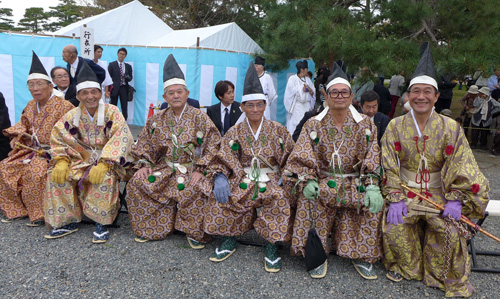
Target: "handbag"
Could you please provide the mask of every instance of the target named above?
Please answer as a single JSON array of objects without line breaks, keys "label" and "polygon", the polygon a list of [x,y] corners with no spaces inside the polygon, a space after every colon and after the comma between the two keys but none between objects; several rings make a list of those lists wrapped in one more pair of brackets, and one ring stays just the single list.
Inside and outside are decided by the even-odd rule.
[{"label": "handbag", "polygon": [[307,272],[308,271],[315,269],[322,265],[327,259],[327,256],[324,249],[320,239],[316,231],[315,226],[315,221],[312,214],[311,209],[312,204],[310,199],[308,199],[309,203],[309,213],[312,223],[312,225],[308,233],[305,249],[305,259]]},{"label": "handbag", "polygon": [[132,102],[134,98],[134,94],[136,91],[134,87],[130,85],[128,85],[128,102]]}]

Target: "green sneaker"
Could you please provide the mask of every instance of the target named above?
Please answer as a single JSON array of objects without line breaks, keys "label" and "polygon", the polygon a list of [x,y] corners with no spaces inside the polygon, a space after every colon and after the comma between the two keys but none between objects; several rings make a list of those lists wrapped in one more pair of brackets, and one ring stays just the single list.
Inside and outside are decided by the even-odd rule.
[{"label": "green sneaker", "polygon": [[265,270],[268,272],[273,273],[281,271],[282,263],[281,259],[278,255],[277,250],[278,249],[276,245],[269,242],[268,242],[265,249]]},{"label": "green sneaker", "polygon": [[220,262],[225,260],[231,256],[236,250],[237,241],[236,241],[235,237],[225,237],[227,236],[223,237],[223,241],[221,247],[216,249],[215,251],[209,259],[211,261],[216,262]]},{"label": "green sneaker", "polygon": [[326,260],[323,264],[316,268],[312,270],[308,271],[312,279],[313,278],[318,279],[323,278],[326,276],[327,270],[327,262]]},{"label": "green sneaker", "polygon": [[205,246],[204,244],[193,239],[189,237],[187,237],[188,244],[189,244],[192,249],[201,249],[205,248]]},{"label": "green sneaker", "polygon": [[352,262],[355,268],[360,275],[364,278],[368,280],[373,280],[378,278],[374,270],[373,266],[374,265],[367,262],[362,261],[358,260],[352,260]]}]

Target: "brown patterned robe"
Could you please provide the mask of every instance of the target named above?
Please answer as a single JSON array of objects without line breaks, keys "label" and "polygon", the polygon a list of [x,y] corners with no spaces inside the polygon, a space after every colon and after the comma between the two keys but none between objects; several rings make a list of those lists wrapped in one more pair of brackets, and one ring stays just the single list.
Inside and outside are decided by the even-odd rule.
[{"label": "brown patterned robe", "polygon": [[[297,208],[293,230],[291,252],[295,255],[305,255],[305,246],[311,223],[310,208],[316,223],[316,229],[326,252],[330,251],[328,239],[332,232],[333,248],[339,256],[373,263],[382,257],[380,230],[380,221],[383,213],[372,214],[364,204],[364,192],[359,192],[357,188],[359,184],[359,175],[345,177],[342,184],[342,177],[329,175],[331,157],[334,152],[333,142],[341,157],[343,173],[352,175],[358,171],[362,174],[373,176],[371,183],[368,177],[362,185],[378,184],[378,176],[380,172],[380,152],[376,137],[377,133],[375,124],[367,117],[363,115],[361,121],[357,124],[349,110],[340,131],[335,125],[333,117],[329,111],[320,122],[314,117],[307,121],[304,126],[286,166],[286,171],[303,178],[297,186],[296,195],[298,197]],[[319,196],[317,200],[312,200],[310,205],[302,193],[308,179],[318,180],[319,188]],[[336,186],[331,188],[328,184],[329,181],[335,182]],[[296,181],[293,177],[285,176],[285,180]],[[317,142],[311,137],[315,137],[313,131],[317,136]],[[367,142],[367,132],[370,136]],[[339,160],[335,157],[336,165]]]},{"label": "brown patterned robe", "polygon": [[[46,180],[47,176],[48,160],[44,157],[37,155],[32,155],[32,150],[15,148],[10,152],[8,157],[0,162],[0,208],[7,218],[11,219],[21,217],[29,216],[31,222],[44,219],[43,203]],[[64,99],[54,96],[53,95],[38,113],[36,100],[31,100],[24,109],[19,122],[2,132],[11,139],[24,133],[33,135],[35,131],[40,143],[48,146],[52,129],[56,122],[65,114],[74,107],[71,103]],[[35,146],[30,139],[24,137],[18,142],[31,147]]]},{"label": "brown patterned robe", "polygon": [[[407,204],[418,199],[408,199],[406,192],[402,191],[400,184],[408,182],[401,178],[401,167],[417,173],[420,156],[416,147],[422,152],[424,148],[424,138],[426,138],[424,155],[427,159],[429,172],[441,178],[442,186],[437,188],[429,186],[427,197],[444,206],[448,200],[462,200],[462,214],[475,218],[482,218],[488,202],[489,183],[479,169],[460,125],[451,119],[433,111],[420,137],[411,113],[394,119],[390,122],[382,139],[382,161],[387,177],[387,182],[382,189],[388,203],[406,199]],[[471,270],[466,241],[459,233],[455,226],[447,224],[440,215],[412,216],[403,218],[404,223],[395,226],[386,222],[387,213],[384,213],[383,232],[384,263],[387,270],[399,272],[407,279],[423,280],[424,284],[444,290],[447,296],[471,296],[474,290],[468,279]],[[450,230],[451,239],[449,245],[449,250],[445,250],[446,228]],[[451,259],[446,279],[443,279],[446,259]],[[475,183],[478,189],[476,193],[471,192]],[[430,206],[427,202],[420,202],[419,205]]]},{"label": "brown patterned robe", "polygon": [[[270,120],[264,119],[258,139],[254,138],[251,128],[246,120],[231,128],[223,137],[216,161],[210,167],[212,173],[223,173],[228,178],[231,191],[231,196],[226,204],[216,202],[214,194],[210,196],[209,202],[205,209],[205,232],[212,235],[235,236],[242,235],[255,227],[256,232],[272,244],[278,241],[290,241],[290,220],[291,216],[290,199],[290,188],[286,186],[279,186],[278,183],[281,176],[281,172],[293,147],[293,142],[289,133],[285,127],[278,123]],[[250,148],[252,148],[254,153],[262,157],[269,165],[260,160],[260,169],[274,167],[276,172],[267,174],[269,181],[265,183],[265,192],[257,191],[255,199],[255,181],[244,183],[247,174],[244,169],[249,167],[254,156]],[[235,150],[231,148],[230,144],[238,144],[239,148]]]},{"label": "brown patterned robe", "polygon": [[[220,133],[205,112],[186,104],[185,109],[179,121],[175,117],[172,108],[168,108],[151,117],[147,122],[131,152],[140,167],[151,164],[153,174],[157,173],[155,182],[151,182],[146,179],[139,179],[135,176],[130,180],[127,186],[127,199],[131,228],[136,235],[147,239],[158,240],[163,239],[175,229],[185,232],[191,238],[200,242],[207,242],[210,237],[203,232],[203,209],[212,190],[212,182],[205,175],[197,185],[189,187],[189,178],[196,169],[205,174],[207,168],[217,153],[220,140]],[[183,151],[173,146],[176,138],[180,146],[186,146]],[[179,186],[182,180],[185,188],[180,191]],[[171,162],[181,163],[173,168]],[[172,132],[176,136],[172,139]]]}]

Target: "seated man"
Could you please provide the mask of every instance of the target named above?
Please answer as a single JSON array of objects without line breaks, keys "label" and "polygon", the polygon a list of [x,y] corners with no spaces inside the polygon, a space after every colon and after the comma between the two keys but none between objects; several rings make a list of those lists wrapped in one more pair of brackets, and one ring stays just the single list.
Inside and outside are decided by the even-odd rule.
[{"label": "seated man", "polygon": [[[382,257],[380,228],[383,200],[378,185],[380,173],[380,151],[376,140],[377,128],[369,118],[358,113],[352,105],[353,94],[346,76],[336,63],[327,85],[327,107],[318,115],[308,120],[305,124],[286,165],[284,182],[290,181],[295,184],[298,197],[293,232],[291,250],[294,255],[304,255],[308,260],[312,253],[307,251],[308,232],[313,228],[313,222],[320,240],[325,253],[331,252],[328,240],[331,234],[333,244],[333,250],[338,256],[350,259],[358,272],[364,279],[377,279],[373,264]],[[325,255],[325,259],[320,261],[317,266],[308,269],[311,278],[323,278],[327,272],[327,260]]]},{"label": "seated man", "polygon": [[[434,106],[439,97],[438,84],[435,78],[434,67],[428,43],[424,43],[421,49],[422,56],[409,84],[408,92],[412,110],[404,116],[393,119],[389,124],[382,140],[382,164],[388,178],[383,187],[385,198],[389,206],[382,225],[384,264],[388,272],[385,276],[392,281],[397,282],[404,280],[421,280],[427,286],[443,290],[446,297],[470,297],[475,290],[469,280],[471,263],[467,249],[466,238],[471,236],[470,231],[459,221],[462,214],[474,218],[483,218],[488,203],[489,191],[489,183],[480,170],[470,149],[462,129],[454,120],[436,113]],[[445,208],[442,214],[428,203],[417,198],[417,192]],[[403,189],[404,185],[413,188],[413,192]]]},{"label": "seated man", "polygon": [[53,86],[48,75],[36,54],[33,53],[32,63],[28,80],[28,87],[33,98],[25,107],[18,123],[3,131],[4,135],[10,138],[12,150],[10,156],[0,162],[0,209],[7,219],[2,219],[2,222],[9,222],[13,219],[29,216],[30,222],[27,226],[38,226],[43,225],[44,214],[43,209],[43,202],[49,156],[47,152],[49,145],[50,133],[54,125],[65,113],[74,108],[71,103],[61,98],[52,95]]},{"label": "seated man", "polygon": [[220,150],[214,163],[210,168],[214,176],[214,196],[210,197],[209,202],[205,209],[205,233],[224,236],[221,247],[216,249],[210,260],[216,262],[223,261],[236,251],[236,243],[235,236],[242,235],[254,228],[259,235],[266,239],[265,270],[269,272],[278,272],[281,268],[281,260],[277,253],[276,241],[290,241],[289,224],[291,220],[290,193],[291,188],[286,189],[280,185],[281,171],[293,147],[293,143],[290,135],[286,128],[277,122],[266,119],[263,115],[266,107],[266,99],[255,68],[252,62],[247,71],[241,105],[243,112],[239,122],[227,132],[221,142]]},{"label": "seated man", "polygon": [[68,71],[62,67],[56,66],[50,72],[52,80],[56,85],[54,88],[53,93],[57,96],[65,99],[69,101],[76,107],[80,104],[76,97],[76,86],[70,84],[70,79]]},{"label": "seated man", "polygon": [[109,233],[105,225],[112,224],[120,209],[119,194],[119,180],[125,178],[125,169],[128,153],[133,142],[133,137],[123,116],[117,107],[102,101],[102,90],[95,74],[84,61],[77,80],[77,98],[80,102],[79,107],[70,111],[61,118],[54,127],[50,141],[54,167],[49,170],[49,177],[47,183],[47,197],[44,201],[44,207],[46,222],[53,230],[45,237],[49,239],[59,238],[76,231],[83,214],[92,220],[96,222],[96,229],[93,235],[93,243],[105,243],[109,238]]},{"label": "seated man", "polygon": [[127,185],[127,201],[132,232],[136,235],[135,242],[164,239],[176,229],[186,233],[189,245],[194,249],[204,249],[203,243],[211,239],[203,230],[203,208],[212,189],[210,181],[205,178],[206,169],[217,153],[220,139],[220,134],[205,112],[186,104],[189,94],[183,73],[172,55],[169,55],[165,62],[163,73],[164,98],[170,106],[149,118],[131,152],[139,169]]}]

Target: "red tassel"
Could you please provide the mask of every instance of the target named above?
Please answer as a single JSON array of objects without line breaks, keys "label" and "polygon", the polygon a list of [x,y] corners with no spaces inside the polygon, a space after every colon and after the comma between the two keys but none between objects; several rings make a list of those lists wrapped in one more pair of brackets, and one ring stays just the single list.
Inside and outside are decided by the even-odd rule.
[{"label": "red tassel", "polygon": [[149,107],[148,118],[148,119],[152,116],[154,115],[154,107],[152,102]]}]

